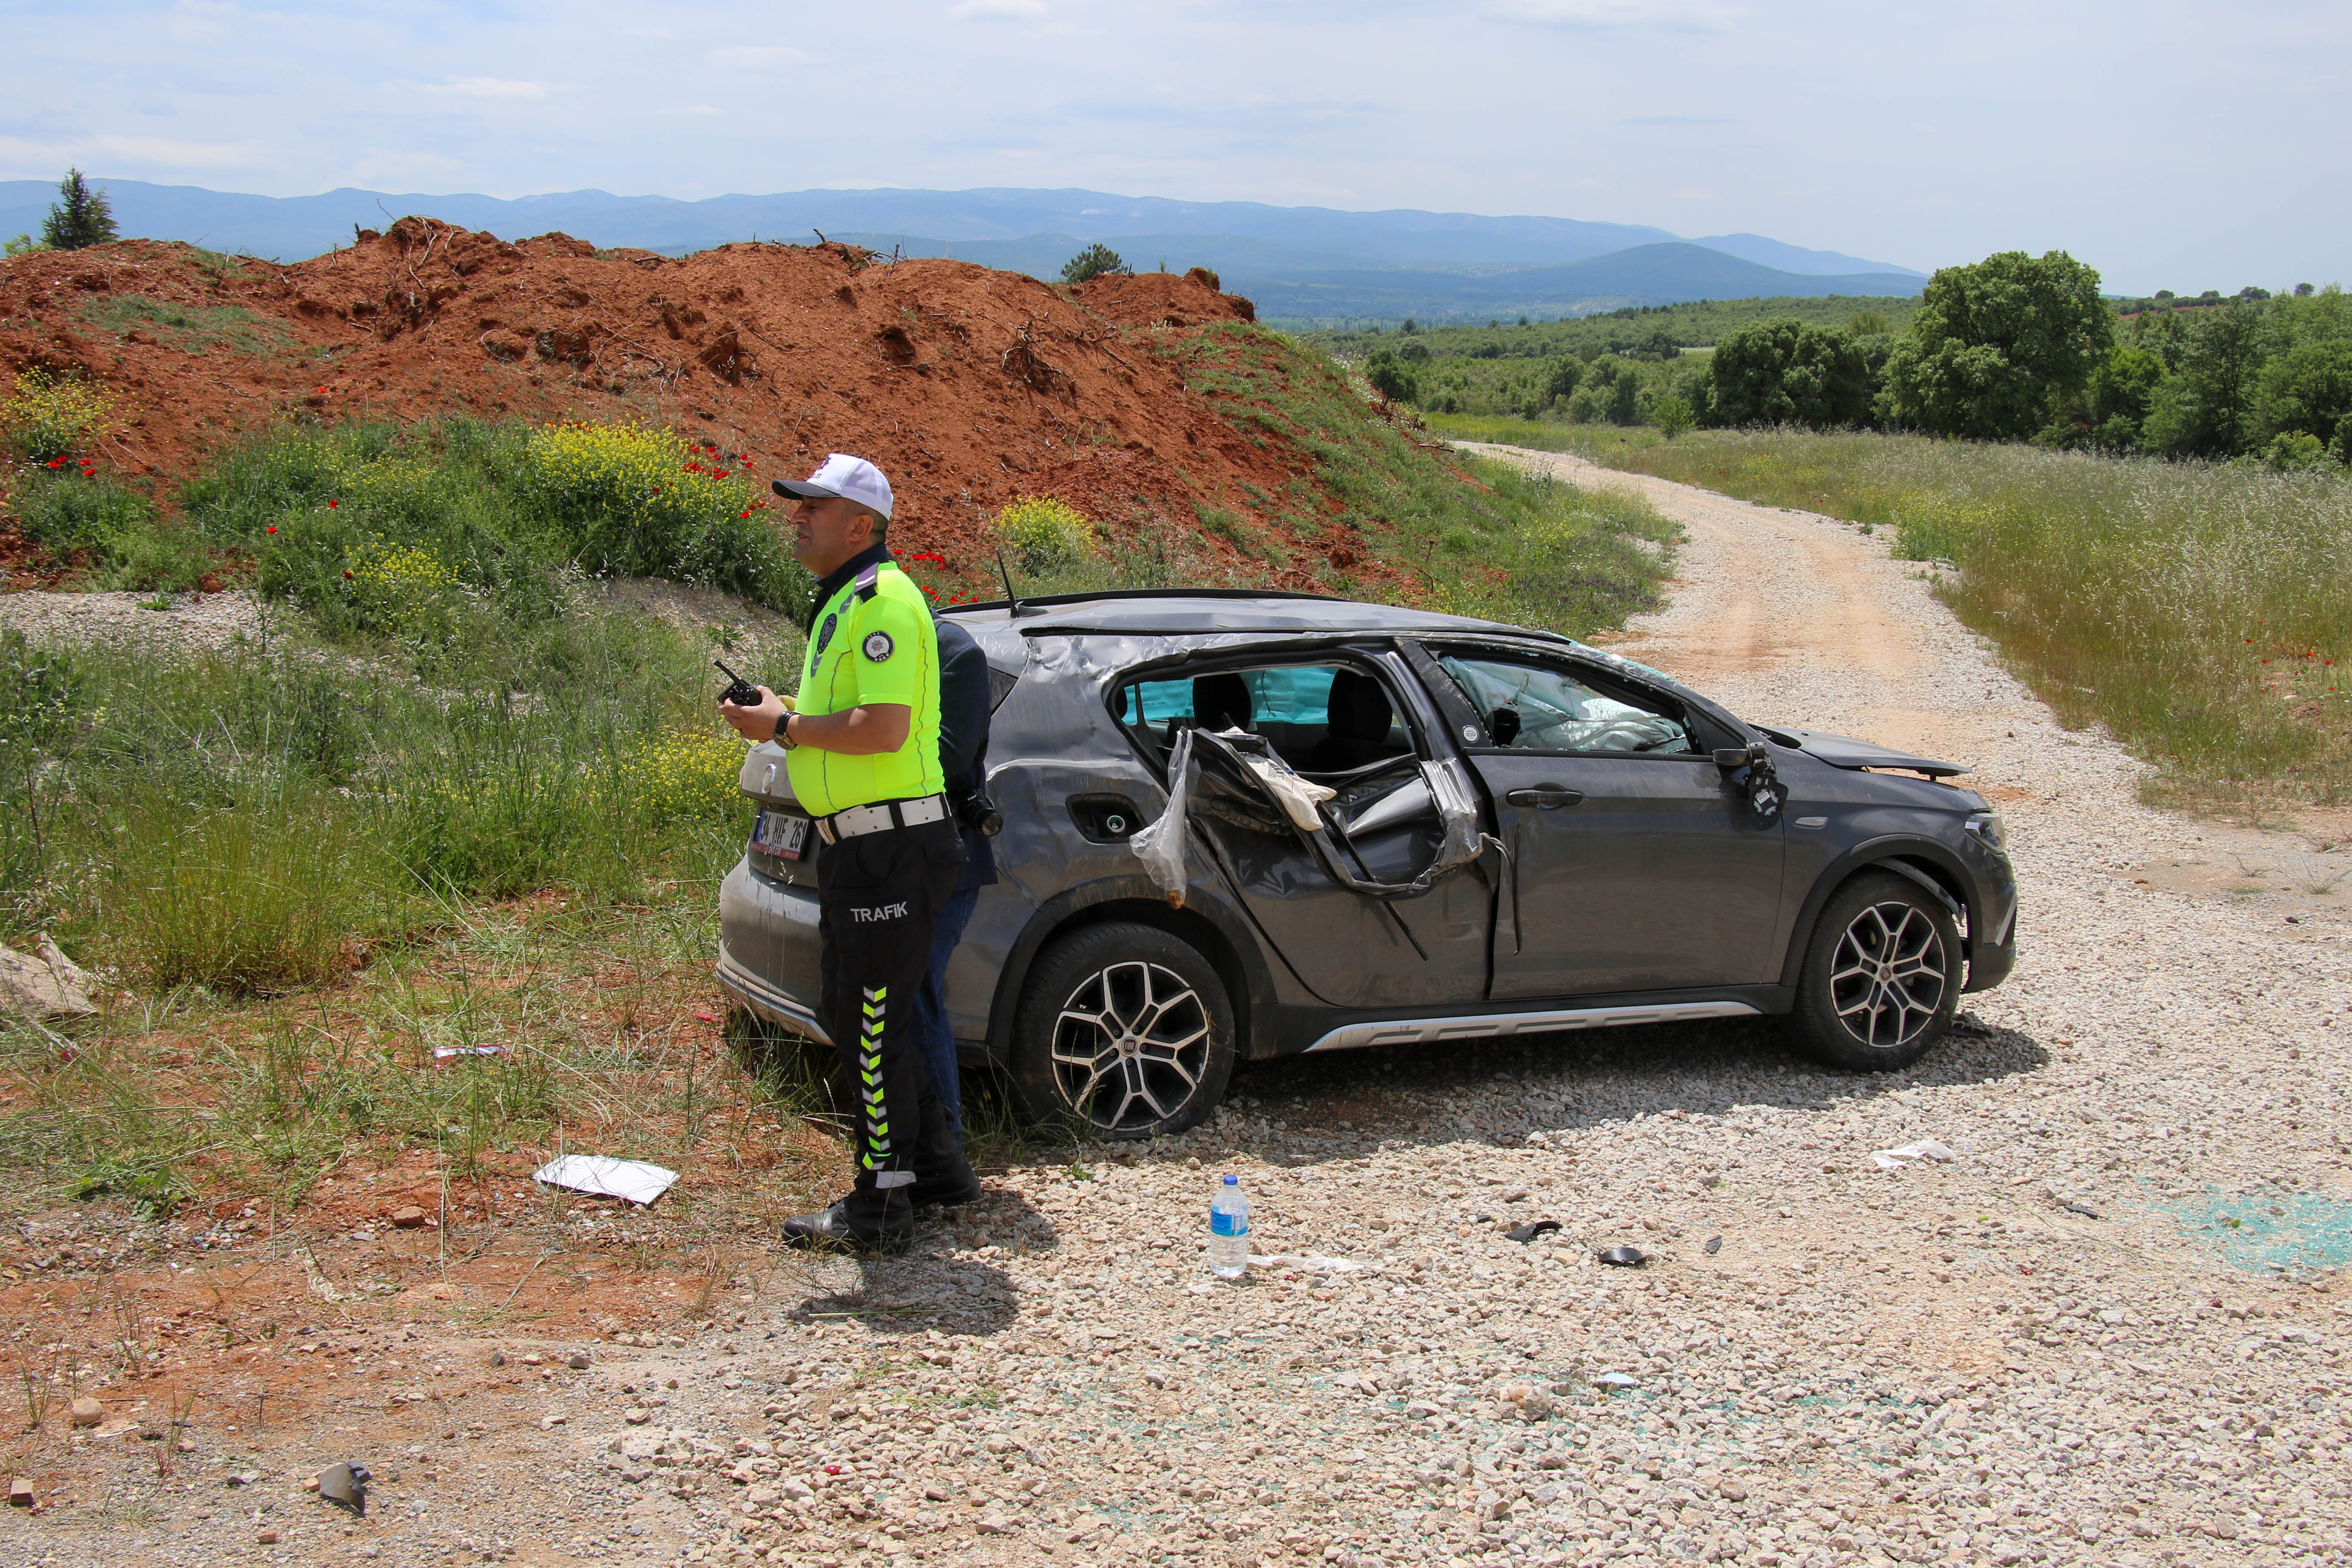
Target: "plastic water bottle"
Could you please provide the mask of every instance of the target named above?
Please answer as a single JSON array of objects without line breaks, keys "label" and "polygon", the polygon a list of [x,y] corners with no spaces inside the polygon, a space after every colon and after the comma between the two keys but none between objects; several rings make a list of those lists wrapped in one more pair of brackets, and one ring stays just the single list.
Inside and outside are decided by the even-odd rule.
[{"label": "plastic water bottle", "polygon": [[1248,1202],[1236,1175],[1226,1174],[1216,1191],[1212,1204],[1209,1256],[1211,1270],[1219,1279],[1238,1279],[1246,1275],[1249,1251]]}]

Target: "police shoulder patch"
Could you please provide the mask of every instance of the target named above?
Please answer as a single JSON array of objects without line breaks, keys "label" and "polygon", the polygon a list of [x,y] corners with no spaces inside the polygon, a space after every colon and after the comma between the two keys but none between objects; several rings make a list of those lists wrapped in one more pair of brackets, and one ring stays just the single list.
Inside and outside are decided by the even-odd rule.
[{"label": "police shoulder patch", "polygon": [[824,619],[815,642],[815,653],[822,655],[830,642],[837,627],[838,616],[835,614],[828,614]]},{"label": "police shoulder patch", "polygon": [[862,647],[865,658],[870,662],[878,663],[886,661],[890,658],[895,650],[895,644],[887,633],[878,630],[869,634],[864,640]]}]

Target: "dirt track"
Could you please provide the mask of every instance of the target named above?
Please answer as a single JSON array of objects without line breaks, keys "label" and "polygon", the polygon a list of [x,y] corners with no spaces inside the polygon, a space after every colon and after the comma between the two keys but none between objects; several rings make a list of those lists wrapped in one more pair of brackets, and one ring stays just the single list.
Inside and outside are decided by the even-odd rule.
[{"label": "dirt track", "polygon": [[[2063,731],[1876,542],[1838,523],[1526,455],[1649,493],[1690,530],[1672,606],[1618,645],[1759,718],[1868,735],[1954,756],[2009,814],[2025,898],[2021,969],[1918,1068],[1875,1080],[1823,1073],[1785,1054],[1769,1026],[1732,1024],[1261,1065],[1214,1126],[1127,1163],[1064,1156],[999,1173],[968,1226],[930,1226],[916,1256],[879,1265],[782,1265],[656,1345],[597,1343],[590,1370],[488,1370],[491,1351],[541,1352],[527,1324],[346,1303],[320,1343],[352,1347],[337,1412],[260,1442],[199,1423],[184,1481],[159,1485],[131,1439],[86,1445],[80,1504],[0,1521],[0,1559],[97,1562],[625,1562],[1262,1563],[2095,1563],[2345,1562],[2352,1316],[2338,1269],[2352,1252],[2346,1039],[2352,1028],[2352,928],[2326,884],[2344,858],[2285,838],[2212,830],[2139,807],[2132,762],[2097,736]],[[1241,1289],[1210,1285],[1197,1257],[1210,1177],[1243,1171],[1269,1266]],[[352,1453],[378,1464],[380,1503],[355,1524],[301,1495],[299,1479]],[[2150,873],[2267,853],[2246,894]],[[1927,1137],[1956,1156],[1881,1170],[1871,1154]],[[1591,1251],[1628,1241],[1654,1254],[1639,1271],[1600,1268]],[[1502,1225],[1548,1215],[1564,1228],[1523,1247]]]}]

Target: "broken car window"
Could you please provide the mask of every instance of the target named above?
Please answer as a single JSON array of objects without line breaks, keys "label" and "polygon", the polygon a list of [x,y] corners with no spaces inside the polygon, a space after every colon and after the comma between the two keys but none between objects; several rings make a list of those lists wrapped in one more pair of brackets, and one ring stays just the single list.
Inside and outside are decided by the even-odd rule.
[{"label": "broken car window", "polygon": [[1566,668],[1444,653],[1438,660],[1485,721],[1493,744],[1498,748],[1533,752],[1671,754],[1694,751],[1690,733],[1680,719],[1594,687]]}]

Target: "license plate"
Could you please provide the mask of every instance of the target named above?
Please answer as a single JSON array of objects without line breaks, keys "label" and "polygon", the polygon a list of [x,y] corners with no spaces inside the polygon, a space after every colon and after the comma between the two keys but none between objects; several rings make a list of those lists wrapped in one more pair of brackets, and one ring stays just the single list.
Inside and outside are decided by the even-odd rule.
[{"label": "license plate", "polygon": [[809,817],[763,810],[757,819],[751,843],[753,850],[782,859],[796,861],[802,858],[811,825]]}]

